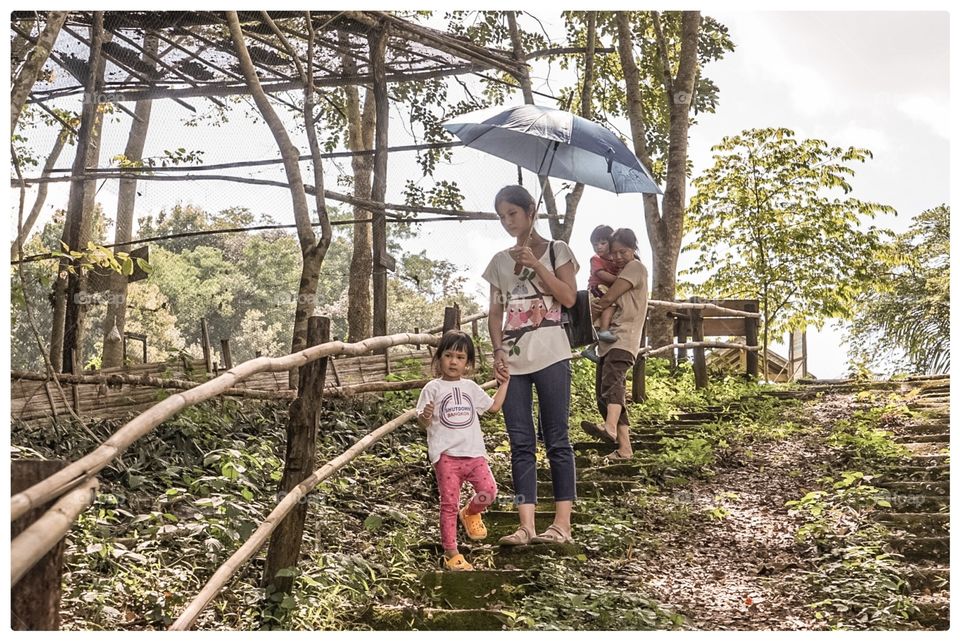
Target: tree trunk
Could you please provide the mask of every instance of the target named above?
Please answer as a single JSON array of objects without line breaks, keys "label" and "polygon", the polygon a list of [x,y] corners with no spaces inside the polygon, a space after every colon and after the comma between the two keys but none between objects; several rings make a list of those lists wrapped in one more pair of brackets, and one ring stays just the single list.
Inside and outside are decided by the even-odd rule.
[{"label": "tree trunk", "polygon": [[[126,302],[128,279],[124,274],[110,273],[107,308],[102,327],[103,333],[102,361],[101,368],[122,366],[122,337],[125,324]],[[137,178],[125,178],[120,180],[116,217],[114,242],[118,244],[113,251],[130,251],[126,244],[131,240],[136,198]],[[132,121],[124,156],[129,161],[141,161],[150,121],[152,105],[151,99],[136,102],[134,113],[136,117]],[[156,56],[158,49],[158,37],[154,34],[148,34],[144,39],[145,52],[141,60],[152,69],[156,68],[156,64],[152,56]]]},{"label": "tree trunk", "polygon": [[[236,11],[226,11],[227,23],[237,54],[241,72],[248,88],[259,110],[275,139],[282,156],[285,173],[290,189],[303,262],[301,277],[299,284],[293,332],[291,353],[302,350],[307,342],[307,319],[313,315],[322,256],[318,256],[316,238],[313,230],[303,181],[299,166],[299,151],[292,143],[287,132],[262,88],[246,46]],[[296,389],[298,382],[297,369],[292,369],[289,374],[289,384],[292,389]]]},{"label": "tree trunk", "polygon": [[[53,289],[54,302],[50,354],[51,365],[62,372],[73,373],[74,352],[82,343],[82,324],[85,307],[81,302],[85,287],[85,276],[78,273],[70,274],[67,268],[71,261],[61,260]],[[103,12],[95,12],[91,33],[91,44],[85,95],[77,141],[77,152],[70,172],[75,176],[86,173],[86,167],[98,167],[103,115],[98,105],[98,97],[105,69],[105,59],[100,55],[103,38]],[[71,182],[62,240],[72,250],[82,251],[89,240],[93,222],[96,187],[95,179]],[[82,355],[76,352],[76,361],[82,361]]]},{"label": "tree trunk", "polygon": [[[372,242],[371,211],[354,205],[353,249],[348,286],[348,336],[352,343],[372,337]],[[347,146],[350,151],[363,151],[372,149],[375,126],[375,104],[372,90],[366,89],[362,113],[357,85],[349,85],[344,88],[346,99],[347,133]],[[373,157],[369,155],[354,155],[351,160],[354,180],[354,197],[370,200],[373,165]],[[353,55],[343,54],[344,75],[356,75],[356,63]],[[343,50],[349,50],[349,36],[341,31],[340,40]]]},{"label": "tree trunk", "polygon": [[[646,227],[652,253],[652,297],[658,300],[673,301],[676,293],[676,269],[682,240],[685,203],[686,171],[690,100],[697,71],[697,51],[700,16],[699,12],[683,12],[680,62],[676,78],[671,77],[670,68],[664,68],[662,80],[669,100],[669,141],[666,183],[664,192],[662,215],[655,194],[643,194]],[[627,12],[617,12],[618,46],[628,97],[628,113],[635,152],[648,169],[652,169],[652,163],[645,142],[646,129],[640,87],[640,74],[633,56],[630,20]],[[673,343],[673,322],[665,309],[652,309],[647,327],[651,346],[658,347]]]},{"label": "tree trunk", "polygon": [[[20,245],[26,242],[33,227],[43,208],[48,190],[48,183],[40,182],[38,186],[37,196],[30,212],[19,231],[16,240],[12,242],[11,253],[12,259],[17,259]],[[41,172],[41,177],[46,177],[50,175],[66,144],[69,134],[68,129],[63,129],[58,136]]]},{"label": "tree trunk", "polygon": [[[370,200],[384,204],[386,195],[388,160],[389,97],[387,89],[385,56],[388,36],[386,22],[381,29],[369,31],[367,35],[376,115],[374,166]],[[387,265],[386,225],[385,210],[373,211],[372,233],[373,249],[373,331],[376,336],[387,335],[387,283],[386,279]]]},{"label": "tree trunk", "polygon": [[69,12],[63,11],[48,11],[46,15],[45,26],[38,39],[36,45],[27,58],[13,82],[11,90],[11,134],[15,131],[19,116],[26,101],[55,43]]}]

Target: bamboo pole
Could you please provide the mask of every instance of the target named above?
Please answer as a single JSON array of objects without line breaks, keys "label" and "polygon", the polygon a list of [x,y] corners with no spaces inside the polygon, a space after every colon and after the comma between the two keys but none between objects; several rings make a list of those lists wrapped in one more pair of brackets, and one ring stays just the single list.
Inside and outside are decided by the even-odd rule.
[{"label": "bamboo pole", "polygon": [[89,478],[81,485],[61,498],[42,516],[12,541],[10,557],[11,565],[11,586],[16,584],[71,528],[78,515],[93,503],[99,484],[96,478]]},{"label": "bamboo pole", "polygon": [[749,346],[739,343],[734,343],[719,341],[703,341],[699,342],[674,343],[654,349],[646,348],[641,349],[638,354],[640,356],[650,356],[668,352],[674,349],[709,348],[722,348],[739,349],[747,351],[756,351],[761,348],[758,346]]},{"label": "bamboo pole", "polygon": [[285,496],[251,536],[211,577],[200,592],[168,630],[189,630],[198,616],[237,571],[256,554],[286,515],[317,485],[351,461],[358,455],[398,427],[415,418],[416,410],[410,409],[391,421],[378,428],[357,442],[343,453],[317,470]]},{"label": "bamboo pole", "polygon": [[329,342],[281,357],[260,357],[243,363],[196,387],[168,397],[125,424],[106,441],[90,453],[47,479],[11,497],[11,519],[15,520],[27,511],[56,497],[94,475],[119,456],[134,442],[152,431],[159,425],[186,408],[219,395],[254,374],[266,371],[288,371],[323,357],[339,354],[356,355],[396,345],[422,343],[436,345],[440,339],[434,335],[402,333],[388,336],[374,337],[357,343]]},{"label": "bamboo pole", "polygon": [[[416,417],[416,409],[409,409],[399,416],[378,428],[361,439],[340,455],[317,470],[285,496],[251,536],[211,577],[197,596],[187,606],[181,615],[168,629],[181,631],[190,629],[198,616],[232,577],[262,546],[279,523],[310,491],[391,432]],[[495,381],[489,381],[480,387],[488,389],[496,385]]]},{"label": "bamboo pole", "polygon": [[732,309],[723,307],[710,303],[681,303],[652,299],[648,301],[648,306],[668,309],[687,310],[710,310],[722,312],[731,316],[737,316],[751,318],[761,318],[760,313]]}]

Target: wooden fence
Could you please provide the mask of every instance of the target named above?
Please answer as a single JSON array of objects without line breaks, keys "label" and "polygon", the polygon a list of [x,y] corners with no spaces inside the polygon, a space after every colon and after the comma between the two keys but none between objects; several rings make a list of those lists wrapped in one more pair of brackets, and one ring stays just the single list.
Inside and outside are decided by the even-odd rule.
[{"label": "wooden fence", "polygon": [[[86,419],[110,418],[143,411],[175,391],[128,382],[118,384],[61,382],[62,395],[55,382],[18,378],[14,372],[11,382],[11,419],[28,423],[45,422],[70,415],[70,410]],[[407,378],[430,378],[431,348],[389,350],[385,353],[353,357],[331,358],[324,388],[332,389],[385,380],[390,373]],[[204,359],[182,359],[171,363],[149,363],[83,373],[103,375],[119,374],[125,377],[144,377],[202,382],[217,374],[207,374]],[[238,385],[238,389],[272,392],[290,392],[287,372],[260,372]]]}]

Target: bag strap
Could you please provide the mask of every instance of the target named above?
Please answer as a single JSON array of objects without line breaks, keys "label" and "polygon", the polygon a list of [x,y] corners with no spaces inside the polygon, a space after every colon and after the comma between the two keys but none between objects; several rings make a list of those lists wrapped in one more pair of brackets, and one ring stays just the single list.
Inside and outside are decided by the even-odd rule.
[{"label": "bag strap", "polygon": [[552,239],[549,243],[549,253],[551,266],[551,270],[556,274],[555,267],[555,261],[554,242]]}]

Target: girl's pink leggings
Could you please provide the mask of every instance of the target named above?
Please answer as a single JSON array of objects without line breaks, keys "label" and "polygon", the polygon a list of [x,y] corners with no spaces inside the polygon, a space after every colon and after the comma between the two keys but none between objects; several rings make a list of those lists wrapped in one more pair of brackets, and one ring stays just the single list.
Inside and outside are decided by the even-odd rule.
[{"label": "girl's pink leggings", "polygon": [[497,494],[496,484],[485,457],[455,457],[442,453],[435,467],[440,496],[440,524],[442,545],[445,550],[455,549],[457,545],[456,532],[460,498],[460,489],[463,481],[469,482],[473,487],[475,493],[467,508],[467,514],[478,514],[493,502]]}]

